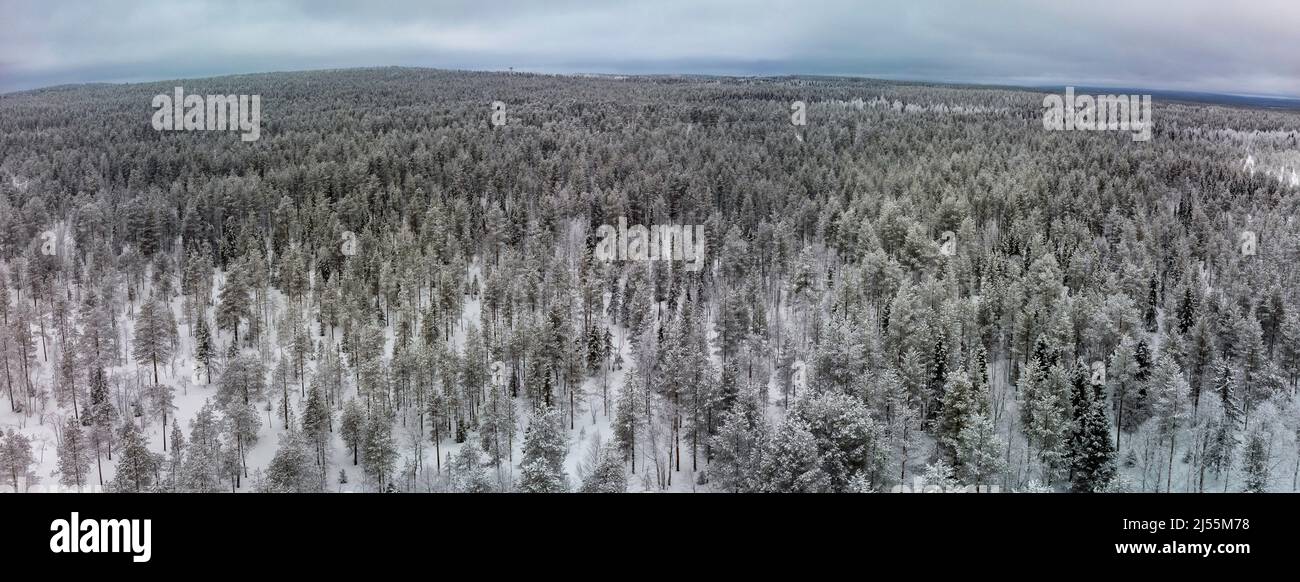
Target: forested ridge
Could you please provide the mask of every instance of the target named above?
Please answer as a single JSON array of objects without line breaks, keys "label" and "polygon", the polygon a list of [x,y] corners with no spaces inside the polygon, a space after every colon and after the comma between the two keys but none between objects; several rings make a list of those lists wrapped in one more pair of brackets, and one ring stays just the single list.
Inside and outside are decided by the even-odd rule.
[{"label": "forested ridge", "polygon": [[[832,77],[570,76],[383,68],[261,74],[136,84],[64,86],[0,95],[0,352],[5,403],[0,409],[0,483],[19,491],[39,485],[129,491],[559,491],[884,492],[917,488],[1017,491],[1295,491],[1300,473],[1300,223],[1300,112],[1155,101],[1152,140],[1134,143],[1127,132],[1043,130],[1043,93],[1014,89],[912,84]],[[151,99],[180,85],[190,94],[260,94],[261,137],[249,143],[226,131],[154,131]],[[598,261],[597,227],[628,223],[704,225],[707,268],[693,273],[674,261]],[[807,103],[807,125],[790,123],[795,101]],[[506,125],[493,124],[494,102],[504,103]]]}]

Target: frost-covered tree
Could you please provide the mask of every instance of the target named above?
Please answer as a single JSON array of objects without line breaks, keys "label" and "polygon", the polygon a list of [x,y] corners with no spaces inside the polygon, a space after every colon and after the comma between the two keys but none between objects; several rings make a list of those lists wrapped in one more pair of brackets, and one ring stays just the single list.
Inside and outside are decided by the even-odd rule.
[{"label": "frost-covered tree", "polygon": [[988,406],[984,395],[976,390],[975,385],[965,371],[960,369],[949,372],[949,378],[944,390],[942,409],[935,433],[940,449],[950,459],[955,462],[959,437],[962,431],[973,422],[977,416],[986,415]]},{"label": "frost-covered tree", "polygon": [[353,449],[353,465],[358,465],[360,449],[365,435],[366,421],[366,414],[360,405],[355,399],[351,399],[344,407],[340,422],[340,434],[344,442]]},{"label": "frost-covered tree", "polygon": [[1110,434],[1111,428],[1106,411],[1107,407],[1101,385],[1091,385],[1089,370],[1080,364],[1075,370],[1073,381],[1072,402],[1074,414],[1069,446],[1071,490],[1075,492],[1097,492],[1107,490],[1116,474],[1116,457]]},{"label": "frost-covered tree", "polygon": [[770,440],[765,443],[766,450],[761,454],[754,481],[761,492],[784,492],[815,493],[829,490],[830,480],[822,470],[816,440],[800,418],[792,416],[781,423]]},{"label": "frost-covered tree", "polygon": [[482,459],[481,447],[476,443],[467,441],[460,449],[451,462],[451,486],[454,491],[466,493],[487,493],[493,490],[491,481]]},{"label": "frost-covered tree", "polygon": [[990,480],[1005,468],[1006,462],[1003,456],[1004,441],[996,433],[991,420],[977,414],[969,424],[962,429],[957,438],[956,446],[959,474],[964,482],[979,487],[991,485]]},{"label": "frost-covered tree", "polygon": [[188,492],[215,492],[220,490],[220,474],[223,455],[221,439],[221,427],[216,417],[214,408],[210,402],[204,405],[189,422],[190,435],[184,460],[180,482],[180,490]]},{"label": "frost-covered tree", "polygon": [[1247,438],[1243,461],[1243,491],[1250,493],[1258,493],[1267,492],[1270,479],[1271,457],[1266,436],[1261,430],[1253,430]]},{"label": "frost-covered tree", "polygon": [[167,461],[167,478],[166,489],[170,492],[178,492],[181,486],[182,470],[184,465],[185,453],[187,446],[178,421],[173,417],[171,429],[171,439],[172,445]]},{"label": "frost-covered tree", "polygon": [[263,492],[285,493],[318,492],[322,490],[323,480],[322,476],[324,468],[316,462],[313,444],[306,434],[292,427],[280,437],[279,446],[266,470],[262,487]]},{"label": "frost-covered tree", "polygon": [[519,487],[521,491],[538,493],[549,492],[563,492],[568,490],[567,475],[564,469],[564,461],[568,448],[568,443],[562,410],[557,407],[549,407],[533,415],[525,432],[521,459]]},{"label": "frost-covered tree", "polygon": [[1133,432],[1138,426],[1135,420],[1137,416],[1135,401],[1138,397],[1139,369],[1135,353],[1135,344],[1130,337],[1124,336],[1111,355],[1106,368],[1106,380],[1111,389],[1112,401],[1115,408],[1116,425],[1122,430],[1116,432],[1116,449],[1120,449],[1120,432]]},{"label": "frost-covered tree", "polygon": [[634,368],[627,373],[625,383],[616,402],[615,418],[613,420],[614,442],[625,458],[630,463],[632,474],[636,472],[636,457],[637,435],[639,434],[638,407],[643,391],[641,376]]},{"label": "frost-covered tree", "polygon": [[1183,422],[1190,392],[1190,388],[1179,366],[1169,354],[1164,354],[1158,360],[1154,367],[1150,381],[1154,400],[1152,406],[1158,431],[1162,439],[1168,439],[1166,475],[1166,491],[1171,490],[1176,446],[1179,432],[1183,427]]},{"label": "frost-covered tree", "polygon": [[72,417],[68,417],[63,427],[62,440],[58,448],[58,460],[57,471],[60,476],[60,483],[66,486],[75,487],[80,491],[87,481],[93,451],[79,421]]},{"label": "frost-covered tree", "polygon": [[176,325],[170,308],[158,299],[144,301],[136,317],[134,342],[132,353],[137,362],[146,363],[152,366],[154,384],[158,384],[158,363],[171,357],[176,340]]},{"label": "frost-covered tree", "polygon": [[801,421],[811,435],[816,446],[818,463],[826,481],[826,489],[833,492],[849,491],[849,483],[859,476],[866,478],[870,484],[883,483],[888,454],[883,428],[873,419],[861,400],[845,394],[827,392],[809,396],[800,400],[792,409],[792,416]]},{"label": "frost-covered tree", "polygon": [[211,383],[212,370],[217,355],[205,316],[200,315],[196,318],[195,345],[194,351],[195,359],[202,367],[203,372],[206,374],[207,383]]},{"label": "frost-covered tree", "polygon": [[216,395],[216,402],[220,405],[225,406],[234,403],[250,405],[262,397],[266,388],[265,369],[260,360],[250,355],[238,355],[227,362],[221,374]]},{"label": "frost-covered tree", "polygon": [[220,297],[216,314],[216,321],[218,328],[230,331],[233,336],[234,344],[238,345],[239,333],[239,326],[242,320],[252,316],[250,309],[249,287],[242,268],[233,264],[226,277],[220,293]]},{"label": "frost-covered tree", "polygon": [[628,482],[626,469],[622,455],[615,443],[602,443],[598,435],[592,439],[590,452],[583,468],[580,472],[582,483],[579,491],[583,493],[622,493],[627,490]]},{"label": "frost-covered tree", "polygon": [[327,463],[331,449],[331,440],[329,436],[332,426],[332,414],[325,402],[318,384],[314,383],[308,392],[308,400],[302,415],[301,422],[303,435],[310,441],[314,460],[317,465],[324,467]]},{"label": "frost-covered tree", "polygon": [[156,479],[163,464],[162,456],[149,450],[147,437],[129,420],[122,424],[119,440],[122,452],[116,467],[116,474],[109,486],[110,490],[121,492],[148,492],[157,483]]},{"label": "frost-covered tree", "polygon": [[1019,391],[1021,419],[1029,444],[1036,451],[1044,469],[1043,480],[1047,484],[1055,481],[1066,468],[1065,449],[1069,434],[1070,422],[1068,410],[1071,383],[1067,372],[1059,364],[1041,370],[1039,361],[1031,361],[1027,372],[1021,375]]},{"label": "frost-covered tree", "polygon": [[31,466],[36,462],[33,457],[29,438],[22,433],[16,432],[11,428],[5,433],[0,435],[0,472],[13,488],[15,493],[19,491],[19,480],[22,479],[24,483],[30,485],[32,481]]},{"label": "frost-covered tree", "polygon": [[366,475],[376,483],[381,492],[389,482],[389,478],[394,469],[397,457],[397,449],[392,433],[392,419],[387,413],[375,408],[368,417],[364,425],[362,465]]}]

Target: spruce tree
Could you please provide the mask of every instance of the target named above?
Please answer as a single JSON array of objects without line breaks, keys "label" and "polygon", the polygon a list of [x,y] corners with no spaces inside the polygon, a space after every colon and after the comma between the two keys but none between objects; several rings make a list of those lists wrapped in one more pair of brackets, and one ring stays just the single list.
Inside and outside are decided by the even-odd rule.
[{"label": "spruce tree", "polygon": [[947,386],[944,391],[944,398],[935,436],[940,449],[951,461],[956,462],[958,440],[962,430],[966,428],[975,416],[986,412],[987,405],[983,395],[977,391],[969,376],[962,370],[954,370],[948,374]]},{"label": "spruce tree", "polygon": [[567,477],[564,467],[564,460],[567,453],[567,438],[562,411],[557,407],[544,408],[540,413],[534,414],[525,432],[520,471],[520,479],[519,486],[521,491],[538,493],[551,492],[563,492],[568,490]]},{"label": "spruce tree", "polygon": [[201,364],[208,383],[211,383],[211,377],[212,369],[216,356],[215,348],[212,343],[212,338],[206,320],[206,316],[200,315],[196,321],[196,328],[195,359]]},{"label": "spruce tree", "polygon": [[180,491],[182,471],[184,464],[186,444],[184,437],[177,419],[173,417],[171,429],[171,447],[168,462],[168,479],[167,488],[171,493]]},{"label": "spruce tree", "polygon": [[630,463],[632,474],[636,473],[636,449],[638,429],[638,403],[640,399],[642,381],[639,373],[633,368],[625,377],[625,382],[616,402],[615,415],[613,422],[614,442],[626,461]]},{"label": "spruce tree", "polygon": [[1244,480],[1243,487],[1244,492],[1253,493],[1260,493],[1267,492],[1270,476],[1270,458],[1268,444],[1262,432],[1254,429],[1247,440],[1243,461]]},{"label": "spruce tree", "polygon": [[147,439],[130,419],[123,423],[120,434],[121,457],[117,465],[117,472],[110,488],[115,491],[140,493],[149,491],[155,483],[155,478],[162,464],[161,456],[148,450]]},{"label": "spruce tree", "polygon": [[1116,455],[1110,439],[1110,426],[1106,410],[1106,403],[1100,386],[1090,385],[1089,371],[1080,364],[1074,375],[1073,391],[1074,421],[1070,442],[1070,467],[1071,489],[1075,492],[1097,492],[1107,490],[1116,473]]},{"label": "spruce tree", "polygon": [[595,464],[587,478],[583,481],[580,492],[587,493],[624,493],[627,489],[628,483],[626,471],[621,453],[616,445],[611,442],[600,446]]}]

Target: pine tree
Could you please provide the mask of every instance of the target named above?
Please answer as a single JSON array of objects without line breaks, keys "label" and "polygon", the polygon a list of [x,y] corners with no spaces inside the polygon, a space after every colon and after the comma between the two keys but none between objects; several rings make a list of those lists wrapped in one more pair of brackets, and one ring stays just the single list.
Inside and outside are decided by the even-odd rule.
[{"label": "pine tree", "polygon": [[636,473],[636,447],[638,428],[637,412],[642,390],[642,382],[641,377],[637,370],[633,369],[625,377],[625,383],[616,403],[615,417],[613,421],[614,441],[626,461],[630,462],[632,473]]},{"label": "pine tree", "polygon": [[1020,406],[1023,427],[1030,446],[1036,450],[1044,468],[1043,482],[1051,484],[1065,468],[1066,445],[1069,435],[1068,396],[1070,389],[1070,381],[1066,371],[1057,364],[1039,372],[1039,363],[1035,361],[1029,364],[1030,372],[1021,376],[1021,386],[1019,390]]},{"label": "pine tree", "polygon": [[218,387],[215,400],[219,405],[226,406],[232,403],[251,404],[260,399],[266,389],[265,376],[265,370],[260,359],[250,355],[237,355],[229,360],[225,365],[218,383]]},{"label": "pine tree", "polygon": [[480,440],[484,451],[488,456],[488,463],[498,467],[508,456],[512,454],[511,449],[516,430],[516,412],[514,400],[501,394],[499,388],[493,387],[490,402],[486,403],[487,409],[483,415],[483,423],[480,429]]},{"label": "pine tree", "polygon": [[220,298],[216,316],[216,322],[219,329],[229,330],[233,335],[234,341],[232,345],[238,345],[239,331],[239,325],[243,319],[251,317],[249,291],[248,284],[240,267],[232,265],[220,293]]},{"label": "pine tree", "polygon": [[145,395],[150,413],[161,416],[163,432],[163,451],[167,450],[166,430],[168,416],[178,408],[174,403],[174,388],[164,384],[153,384],[145,388]]},{"label": "pine tree", "polygon": [[1157,422],[1157,429],[1162,438],[1167,438],[1169,442],[1167,453],[1166,480],[1166,491],[1172,487],[1173,458],[1178,434],[1183,419],[1186,402],[1190,392],[1188,384],[1177,364],[1169,354],[1163,354],[1157,362],[1152,374],[1151,383],[1154,393],[1153,411]]},{"label": "pine tree", "polygon": [[189,422],[190,436],[182,468],[182,474],[179,487],[181,491],[192,492],[217,492],[220,488],[219,478],[220,464],[223,455],[220,438],[220,426],[216,420],[213,405],[207,401]]},{"label": "pine tree", "polygon": [[365,423],[366,419],[364,411],[355,399],[350,399],[344,408],[340,423],[340,434],[344,442],[353,449],[354,465],[358,465],[359,452],[365,432]]},{"label": "pine tree", "polygon": [[80,424],[74,417],[68,417],[63,428],[62,442],[58,449],[58,465],[57,470],[60,476],[60,483],[66,486],[75,487],[80,491],[87,480],[91,458],[93,453]]},{"label": "pine tree", "polygon": [[332,424],[331,413],[324,401],[320,387],[314,382],[308,393],[308,400],[301,419],[302,431],[312,444],[313,454],[315,458],[315,463],[323,468],[329,457],[330,442],[329,433]]},{"label": "pine tree", "polygon": [[160,360],[165,360],[171,356],[176,337],[176,325],[170,309],[157,299],[143,302],[136,318],[134,344],[132,355],[138,362],[152,364],[154,384],[158,384],[158,364]]},{"label": "pine tree", "polygon": [[117,411],[110,401],[106,373],[102,368],[94,368],[90,374],[89,410],[82,418],[82,423],[90,427],[91,439],[95,449],[100,484],[103,485],[102,468],[99,464],[99,459],[101,451],[107,454],[108,459],[112,460],[112,427],[117,417]]},{"label": "pine tree", "polygon": [[225,473],[232,477],[232,485],[235,490],[242,486],[242,477],[247,474],[246,456],[249,449],[255,445],[258,439],[258,430],[261,424],[260,417],[255,405],[251,403],[244,404],[238,400],[233,400],[222,406],[222,427],[226,440],[222,464]]},{"label": "pine tree", "polygon": [[1129,336],[1124,336],[1112,354],[1106,370],[1106,379],[1111,388],[1113,402],[1115,407],[1116,423],[1121,430],[1116,432],[1116,449],[1120,450],[1120,435],[1124,432],[1132,432],[1138,425],[1133,422],[1134,404],[1138,372],[1134,343]]},{"label": "pine tree", "polygon": [[974,485],[978,488],[989,483],[990,479],[1005,469],[1006,463],[1002,450],[1004,446],[1003,441],[996,433],[991,420],[978,413],[961,431],[957,438],[956,447],[959,473],[966,483]]},{"label": "pine tree", "polygon": [[720,427],[709,442],[710,463],[708,474],[715,490],[734,493],[754,491],[761,484],[756,482],[757,462],[760,458],[760,451],[769,431],[764,418],[748,413],[739,409],[724,412],[718,420]]}]

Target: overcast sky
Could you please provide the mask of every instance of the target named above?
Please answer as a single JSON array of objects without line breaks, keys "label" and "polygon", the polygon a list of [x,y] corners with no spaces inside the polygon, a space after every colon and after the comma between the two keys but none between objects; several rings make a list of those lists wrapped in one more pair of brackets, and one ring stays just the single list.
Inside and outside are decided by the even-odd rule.
[{"label": "overcast sky", "polygon": [[251,72],[388,65],[560,72],[764,74],[836,74],[924,80],[1030,85],[1091,85],[1300,96],[1300,0],[792,0],[370,0],[259,0],[72,1],[52,0],[0,0],[0,92],[75,82],[156,80]]}]

